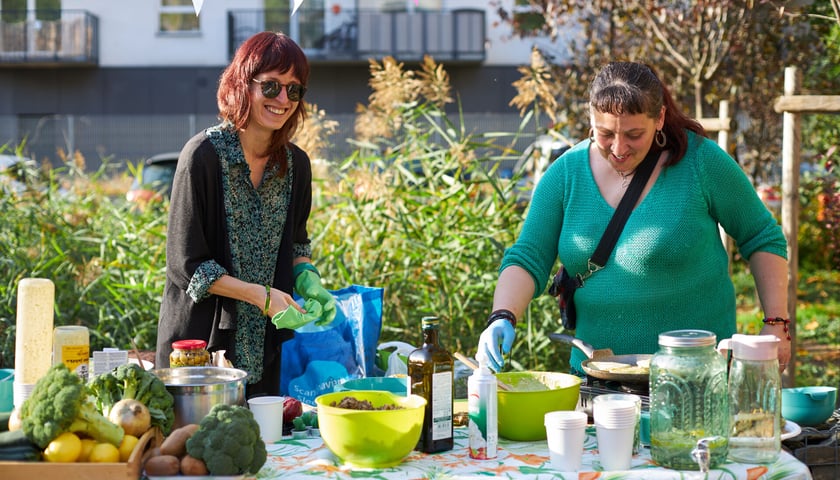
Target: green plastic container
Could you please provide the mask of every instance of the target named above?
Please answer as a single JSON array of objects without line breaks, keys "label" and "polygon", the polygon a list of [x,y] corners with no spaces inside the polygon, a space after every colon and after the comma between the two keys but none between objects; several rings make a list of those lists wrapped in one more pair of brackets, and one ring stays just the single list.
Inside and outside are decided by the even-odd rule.
[{"label": "green plastic container", "polygon": [[505,372],[496,374],[497,378],[511,387],[510,392],[498,388],[498,433],[503,438],[516,441],[537,441],[546,439],[546,432],[544,424],[544,417],[547,412],[562,410],[575,410],[579,399],[581,379],[574,375],[556,372],[525,371],[527,372]]},{"label": "green plastic container", "polygon": [[[384,468],[394,466],[402,462],[403,458],[414,449],[420,437],[426,400],[419,395],[399,396],[387,391],[359,390],[351,390],[324,394],[315,399],[318,414],[320,433],[323,441],[330,451],[344,463],[352,467],[365,468]],[[332,403],[337,403],[349,396],[361,401],[366,399],[375,408],[385,405],[397,405],[404,408],[387,410],[359,410],[334,407]]]}]

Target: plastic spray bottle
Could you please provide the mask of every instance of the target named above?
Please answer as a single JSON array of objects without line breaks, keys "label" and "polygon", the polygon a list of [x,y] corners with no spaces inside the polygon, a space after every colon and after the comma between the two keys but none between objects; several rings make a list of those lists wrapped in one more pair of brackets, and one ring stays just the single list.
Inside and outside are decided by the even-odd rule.
[{"label": "plastic spray bottle", "polygon": [[497,385],[496,378],[487,366],[487,360],[479,357],[479,366],[468,379],[469,446],[469,456],[474,459],[492,459],[497,457],[498,432],[497,413]]}]

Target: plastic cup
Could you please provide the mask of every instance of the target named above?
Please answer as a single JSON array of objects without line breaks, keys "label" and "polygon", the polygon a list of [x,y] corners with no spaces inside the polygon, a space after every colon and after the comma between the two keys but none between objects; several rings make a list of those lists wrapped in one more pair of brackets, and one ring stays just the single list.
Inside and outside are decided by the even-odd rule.
[{"label": "plastic cup", "polygon": [[602,467],[608,471],[613,471],[628,470],[631,466],[633,451],[634,435],[636,431],[635,425],[630,425],[622,427],[609,427],[596,424],[596,433],[598,445],[598,449]]},{"label": "plastic cup", "polygon": [[[641,447],[641,439],[639,430],[641,413],[641,399],[638,395],[628,394],[603,394],[595,397],[593,401],[593,418],[596,424],[601,424],[611,428],[623,426],[633,421],[635,426],[632,454],[639,454]],[[630,404],[633,404],[633,409],[632,420],[629,418]]]},{"label": "plastic cup", "polygon": [[544,419],[551,465],[554,469],[565,472],[572,472],[580,470],[582,462],[582,457],[585,434],[588,417],[586,413],[581,411],[553,411],[545,414]]},{"label": "plastic cup", "polygon": [[283,431],[283,407],[284,397],[280,396],[262,396],[248,399],[248,405],[260,429],[260,435],[265,443],[272,443],[281,439]]},{"label": "plastic cup", "polygon": [[642,411],[640,418],[640,424],[639,431],[640,443],[645,446],[650,446],[651,441],[650,438],[650,411]]},{"label": "plastic cup", "polygon": [[12,410],[14,406],[14,369],[0,369],[0,412],[8,412]]}]

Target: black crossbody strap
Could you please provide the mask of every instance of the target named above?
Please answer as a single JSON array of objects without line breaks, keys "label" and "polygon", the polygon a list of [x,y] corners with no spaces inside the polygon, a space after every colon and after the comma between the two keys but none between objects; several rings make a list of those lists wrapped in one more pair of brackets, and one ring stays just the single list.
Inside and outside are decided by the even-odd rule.
[{"label": "black crossbody strap", "polygon": [[596,270],[604,267],[610,254],[614,248],[628,218],[646,185],[657,162],[660,151],[655,152],[651,149],[638,168],[608,225],[595,251],[590,259],[590,274]]}]

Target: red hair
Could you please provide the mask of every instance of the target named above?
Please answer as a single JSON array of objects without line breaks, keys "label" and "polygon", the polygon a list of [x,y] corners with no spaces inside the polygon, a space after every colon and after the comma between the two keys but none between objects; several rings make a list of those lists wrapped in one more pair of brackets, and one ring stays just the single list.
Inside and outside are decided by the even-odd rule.
[{"label": "red hair", "polygon": [[[282,74],[292,71],[303,85],[307,86],[311,68],[304,53],[292,39],[284,34],[266,31],[255,34],[240,45],[232,61],[221,74],[217,95],[217,101],[220,118],[234,126],[237,130],[247,128],[251,106],[249,90],[253,79],[260,73],[278,71]],[[306,118],[305,101],[301,99],[292,115],[282,128],[273,132],[268,150],[269,160],[281,162],[281,175],[285,174],[286,168],[285,155],[281,155],[289,144],[297,128]]]}]

